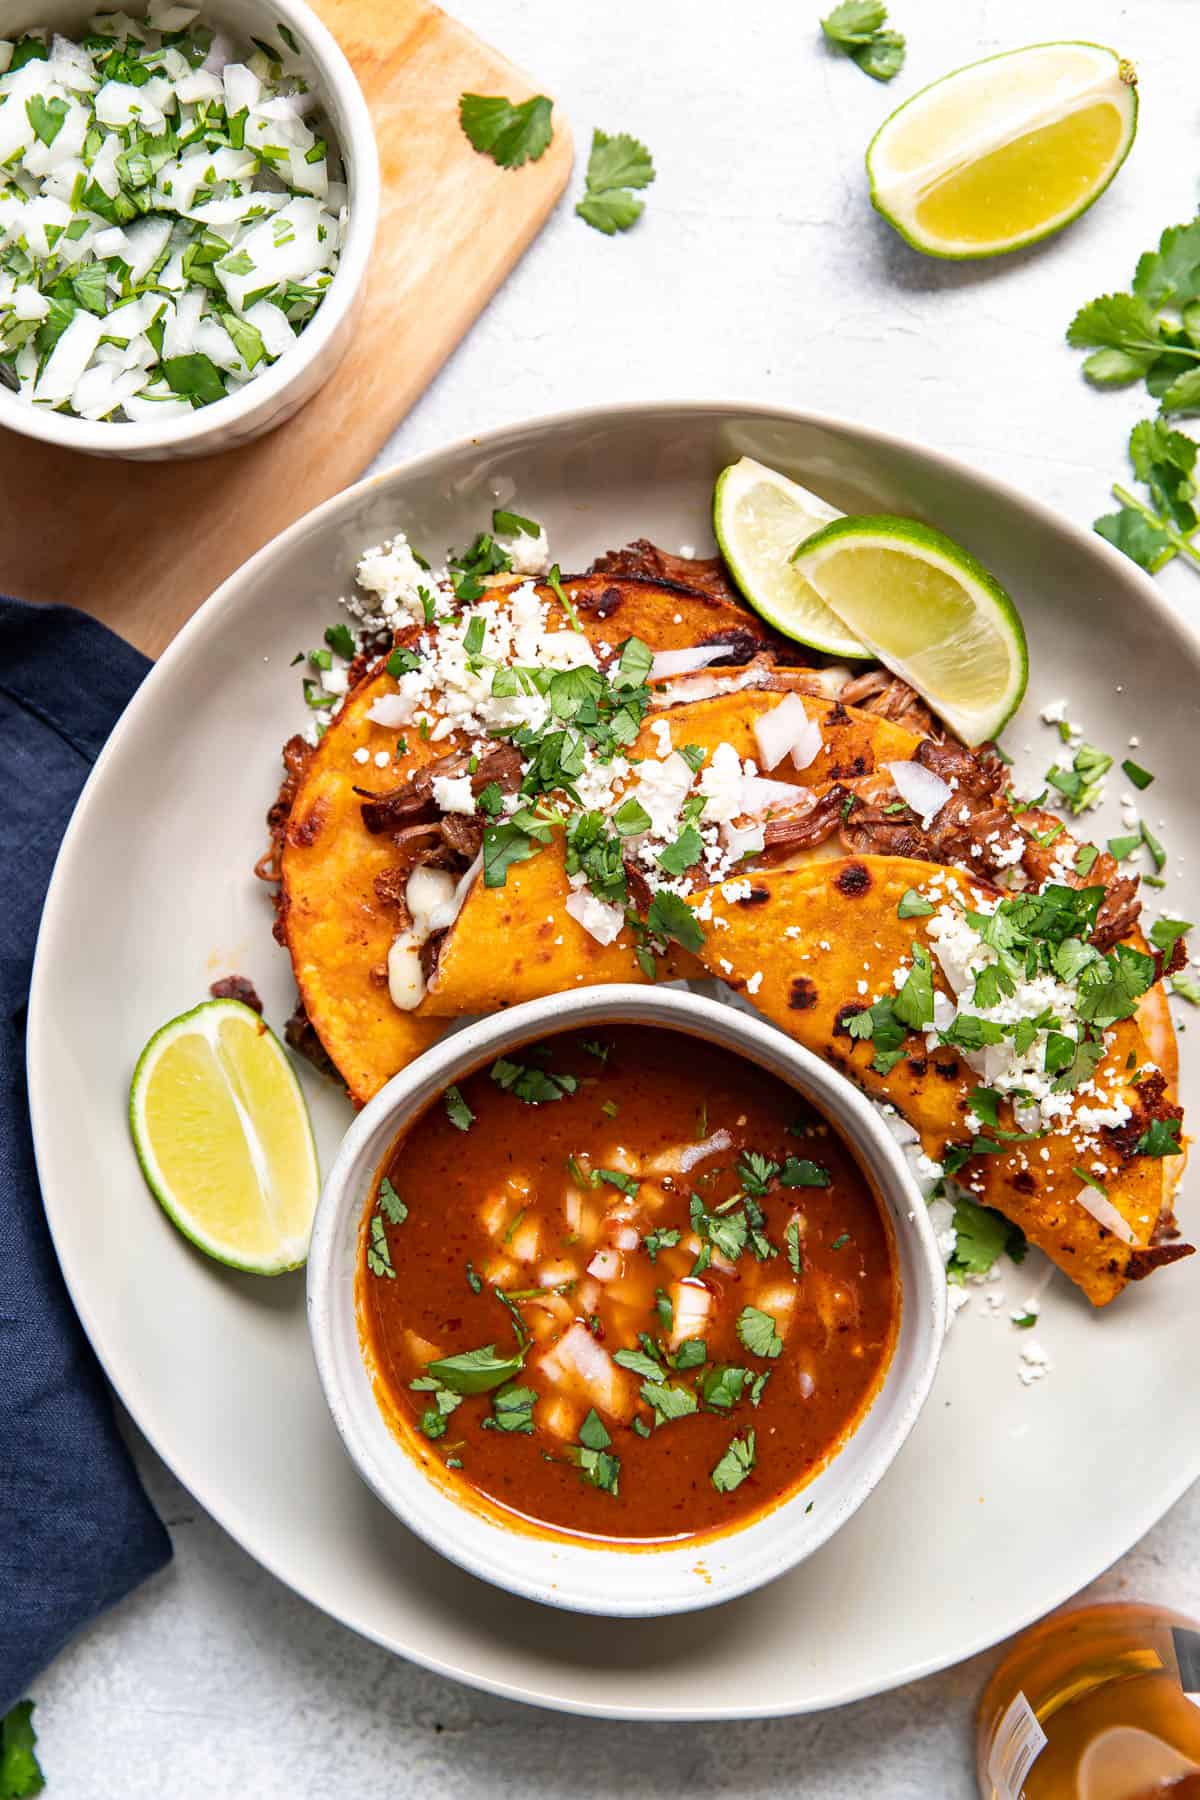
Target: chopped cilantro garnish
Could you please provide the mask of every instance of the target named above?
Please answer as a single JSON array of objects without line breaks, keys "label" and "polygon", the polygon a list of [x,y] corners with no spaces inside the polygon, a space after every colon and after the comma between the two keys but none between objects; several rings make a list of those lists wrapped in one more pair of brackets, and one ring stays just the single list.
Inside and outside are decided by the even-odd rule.
[{"label": "chopped cilantro garnish", "polygon": [[709,1369],[700,1380],[700,1392],[705,1404],[715,1408],[731,1409],[741,1400],[746,1383],[751,1379],[751,1371],[743,1366],[722,1364]]},{"label": "chopped cilantro garnish", "polygon": [[682,1341],[675,1352],[674,1361],[675,1368],[681,1371],[701,1366],[707,1361],[707,1347],[706,1340],[699,1338],[690,1338]]},{"label": "chopped cilantro garnish", "polygon": [[739,1340],[751,1354],[773,1359],[780,1355],[783,1345],[777,1330],[776,1322],[772,1315],[749,1304],[740,1311],[736,1323],[736,1329]]},{"label": "chopped cilantro garnish", "polygon": [[807,1187],[826,1187],[830,1185],[831,1175],[827,1168],[811,1160],[788,1156],[780,1169],[778,1178],[781,1186],[794,1188]]},{"label": "chopped cilantro garnish", "polygon": [[1151,944],[1165,955],[1169,955],[1177,940],[1193,928],[1192,923],[1168,918],[1161,918],[1152,925],[1148,934],[1148,938]]},{"label": "chopped cilantro garnish", "polygon": [[1161,843],[1143,820],[1140,826],[1141,839],[1151,856],[1156,872],[1160,874],[1166,863],[1166,853]]},{"label": "chopped cilantro garnish", "polygon": [[475,1119],[475,1115],[466,1101],[457,1085],[451,1085],[443,1095],[446,1112],[450,1123],[463,1133],[468,1130]]},{"label": "chopped cilantro garnish", "polygon": [[668,1383],[646,1380],[640,1390],[642,1401],[653,1409],[655,1427],[696,1412],[698,1408],[697,1397],[691,1389]]},{"label": "chopped cilantro garnish", "polygon": [[426,1369],[426,1376],[458,1395],[472,1395],[490,1391],[513,1379],[521,1370],[524,1360],[524,1350],[512,1356],[501,1356],[493,1343],[480,1348],[431,1362]]},{"label": "chopped cilantro garnish", "polygon": [[1012,1322],[1017,1329],[1025,1330],[1033,1328],[1038,1323],[1038,1314],[1033,1312],[1027,1312],[1013,1318]]},{"label": "chopped cilantro garnish", "polygon": [[395,1189],[389,1178],[384,1177],[379,1186],[378,1207],[392,1225],[403,1223],[408,1215],[408,1208]]},{"label": "chopped cilantro garnish", "polygon": [[648,929],[655,936],[680,943],[683,948],[695,952],[702,947],[704,935],[695,915],[685,901],[668,889],[660,889],[654,896],[646,918]]},{"label": "chopped cilantro garnish", "polygon": [[496,508],[492,515],[492,526],[494,534],[512,539],[521,536],[526,536],[535,539],[541,536],[542,528],[538,523],[516,513]]},{"label": "chopped cilantro garnish", "polygon": [[788,1263],[794,1274],[798,1276],[802,1274],[804,1269],[799,1220],[794,1217],[789,1223],[785,1232],[785,1246]]},{"label": "chopped cilantro garnish", "polygon": [[676,1229],[662,1229],[648,1233],[641,1243],[652,1263],[656,1261],[659,1250],[677,1247],[682,1234]]},{"label": "chopped cilantro garnish", "polygon": [[[963,1195],[955,1203],[953,1225],[956,1235],[955,1250],[948,1264],[948,1276],[961,1281],[966,1276],[985,1276],[1002,1253],[1007,1253],[1018,1262],[1025,1254],[1024,1234],[992,1209],[984,1206]],[[943,1161],[949,1173],[949,1159],[944,1156]]]},{"label": "chopped cilantro garnish", "polygon": [[1139,790],[1145,790],[1155,779],[1154,775],[1139,765],[1131,759],[1124,759],[1121,765],[1122,771],[1133,786]]},{"label": "chopped cilantro garnish", "polygon": [[897,907],[897,916],[902,919],[932,915],[934,908],[932,904],[914,888],[909,887],[902,896]]},{"label": "chopped cilantro garnish", "polygon": [[337,654],[348,660],[352,660],[355,654],[355,643],[353,635],[348,626],[342,621],[326,628],[324,634],[325,643]]},{"label": "chopped cilantro garnish", "polygon": [[471,1291],[477,1295],[481,1292],[483,1283],[481,1278],[474,1268],[472,1262],[468,1260],[466,1267],[466,1278]]},{"label": "chopped cilantro garnish", "polygon": [[754,1467],[756,1454],[755,1431],[749,1431],[742,1437],[733,1439],[724,1455],[711,1472],[710,1479],[718,1492],[730,1492],[739,1487]]},{"label": "chopped cilantro garnish", "polygon": [[1078,1165],[1072,1165],[1072,1173],[1087,1185],[1107,1198],[1108,1190],[1104,1183],[1092,1173]]},{"label": "chopped cilantro garnish", "polygon": [[1176,1118],[1163,1119],[1155,1118],[1139,1138],[1135,1147],[1136,1153],[1157,1158],[1182,1154],[1180,1140],[1180,1120]]},{"label": "chopped cilantro garnish", "polygon": [[1192,976],[1182,973],[1173,976],[1170,983],[1172,992],[1193,1005],[1200,1005],[1200,982]]},{"label": "chopped cilantro garnish", "polygon": [[[24,1800],[41,1792],[46,1784],[35,1751],[37,1735],[32,1725],[33,1700],[25,1699],[15,1704],[0,1721],[0,1795],[6,1800]],[[39,50],[45,55],[44,46],[38,45]]]},{"label": "chopped cilantro garnish", "polygon": [[835,1251],[840,1250],[846,1246],[850,1241],[850,1234],[843,1232],[836,1237],[831,1244],[830,1248]]},{"label": "chopped cilantro garnish", "polygon": [[660,1363],[643,1351],[628,1349],[620,1349],[614,1353],[614,1361],[620,1366],[646,1380],[657,1381],[662,1379],[663,1371]]},{"label": "chopped cilantro garnish", "polygon": [[1066,770],[1056,767],[1048,771],[1045,779],[1064,796],[1072,814],[1077,815],[1096,805],[1101,797],[1104,777],[1114,764],[1112,757],[1085,743],[1076,750],[1071,767]]},{"label": "chopped cilantro garnish", "polygon": [[502,1057],[493,1064],[489,1073],[497,1085],[527,1104],[536,1105],[560,1100],[578,1089],[578,1078],[566,1073],[559,1074],[529,1065],[521,1065]]},{"label": "chopped cilantro garnish", "polygon": [[1099,852],[1096,846],[1089,844],[1084,844],[1079,847],[1074,860],[1074,871],[1084,879],[1089,874],[1097,859]]},{"label": "chopped cilantro garnish", "polygon": [[495,1391],[492,1402],[492,1414],[482,1421],[483,1428],[496,1430],[511,1434],[532,1435],[534,1429],[533,1408],[538,1398],[536,1390],[509,1383]]},{"label": "chopped cilantro garnish", "polygon": [[1142,840],[1140,832],[1108,838],[1107,847],[1114,859],[1120,862],[1132,855],[1141,845]]}]

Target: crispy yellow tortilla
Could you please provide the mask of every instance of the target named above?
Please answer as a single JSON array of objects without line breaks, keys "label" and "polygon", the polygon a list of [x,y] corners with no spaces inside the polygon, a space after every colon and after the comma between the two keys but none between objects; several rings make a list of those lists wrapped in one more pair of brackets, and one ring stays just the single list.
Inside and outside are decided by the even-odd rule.
[{"label": "crispy yellow tortilla", "polygon": [[[712,908],[700,957],[709,971],[744,993],[763,1014],[879,1099],[890,1100],[918,1131],[925,1152],[939,1162],[947,1146],[972,1137],[965,1118],[978,1077],[954,1050],[926,1052],[922,1036],[912,1038],[913,1053],[883,1077],[870,1068],[874,1047],[845,1033],[843,1008],[867,1005],[864,995],[893,991],[895,969],[907,960],[914,937],[925,939],[925,919],[899,919],[896,905],[906,890],[927,883],[933,870],[926,862],[867,856],[753,876],[750,890],[730,900],[719,886],[694,897],[702,913]],[[973,1158],[956,1178],[977,1197],[1013,1221],[1100,1307],[1116,1296],[1129,1276],[1132,1250],[1150,1245],[1164,1200],[1165,1160],[1137,1155],[1125,1162],[1112,1150],[1083,1147],[1068,1128],[1026,1148]],[[1132,1078],[1151,1058],[1137,1022],[1118,1022],[1096,1082],[1138,1111],[1139,1097]],[[1108,1196],[1135,1235],[1132,1247],[1101,1227],[1076,1199],[1084,1184],[1070,1171],[1102,1160]],[[942,876],[968,895],[973,887],[968,876],[950,868]]]},{"label": "crispy yellow tortilla", "polygon": [[[425,1018],[474,1014],[590,984],[646,979],[635,958],[635,939],[627,926],[610,946],[603,947],[564,909],[569,889],[560,837],[529,862],[510,867],[504,888],[488,888],[477,878],[455,923],[441,942],[437,965],[419,1011]],[[805,694],[802,704],[822,729],[823,748],[809,767],[797,772],[787,758],[771,776],[809,790],[823,790],[840,780],[849,786],[873,774],[880,762],[911,759],[920,739],[886,719]],[[629,756],[653,760],[659,752],[655,724],[666,719],[675,748],[696,744],[709,754],[721,743],[729,743],[741,757],[759,757],[753,723],[781,702],[782,694],[747,690],[650,713]],[[691,956],[676,949],[662,977],[701,973]]]},{"label": "crispy yellow tortilla", "polygon": [[[397,760],[394,754],[400,732],[371,723],[366,716],[375,699],[398,690],[381,663],[358,685],[318,746],[293,803],[282,859],[281,920],[299,991],[310,1020],[353,1099],[363,1104],[440,1033],[441,1023],[399,1011],[391,1002],[386,982],[386,956],[398,929],[397,911],[377,898],[374,878],[400,860],[389,836],[366,831],[354,787],[381,792],[397,787],[425,763],[458,747],[456,737],[429,743],[407,730],[408,752]],[[644,579],[583,576],[564,583],[591,643],[612,646],[633,635],[655,650],[677,649],[716,639],[735,641],[738,656],[769,650],[776,642],[758,619],[727,601]],[[391,758],[387,770],[376,769],[373,757],[382,750]],[[365,765],[353,760],[359,748],[369,752]],[[478,1011],[501,1002],[485,999]]]}]

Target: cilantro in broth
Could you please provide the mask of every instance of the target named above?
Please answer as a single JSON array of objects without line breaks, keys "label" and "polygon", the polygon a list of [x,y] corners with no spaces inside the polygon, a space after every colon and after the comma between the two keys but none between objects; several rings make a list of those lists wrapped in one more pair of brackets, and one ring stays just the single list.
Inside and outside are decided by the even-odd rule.
[{"label": "cilantro in broth", "polygon": [[711,1472],[710,1480],[718,1492],[727,1493],[736,1490],[751,1472],[754,1467],[756,1458],[756,1434],[752,1429],[743,1436],[732,1439],[727,1451]]}]

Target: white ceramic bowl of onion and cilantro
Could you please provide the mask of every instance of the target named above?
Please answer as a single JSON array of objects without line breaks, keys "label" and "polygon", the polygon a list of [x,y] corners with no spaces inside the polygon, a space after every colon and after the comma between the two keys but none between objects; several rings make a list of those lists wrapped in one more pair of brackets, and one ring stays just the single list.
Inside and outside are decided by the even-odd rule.
[{"label": "white ceramic bowl of onion and cilantro", "polygon": [[[129,393],[132,416],[88,417],[70,410],[83,372],[96,389],[95,405],[109,398],[104,377],[94,375],[101,355],[122,356],[120,341],[108,351],[98,343],[78,373],[71,367],[33,399],[57,343],[38,354],[39,374],[32,378],[27,354],[24,392],[12,391],[10,370],[0,371],[0,427],[91,454],[141,460],[192,457],[235,447],[284,422],[325,383],[348,347],[376,233],[380,187],[377,148],[366,102],[351,67],[329,31],[301,0],[133,0],[124,13],[72,0],[7,0],[0,22],[0,91],[19,80],[19,88],[0,111],[0,355],[11,340],[13,289],[22,288],[21,310],[39,313],[54,282],[71,313],[62,333],[81,318],[79,354],[101,324],[101,336],[118,337],[108,312],[128,296],[136,307],[170,298],[179,330],[173,334],[175,354],[190,360],[172,368],[182,392],[174,392],[163,371],[171,346],[163,329],[147,353],[143,329],[122,340],[155,358],[154,399]],[[145,192],[132,184],[150,172],[163,147],[157,120],[196,122],[196,105],[224,105],[245,116],[231,130],[225,112],[205,145],[220,156],[213,199],[192,203],[232,212],[229,201],[272,187],[266,216],[206,222],[231,248],[219,257],[233,265],[215,274],[204,258],[215,246],[203,243],[193,264],[209,274],[167,295],[154,293],[155,277],[175,265],[172,281],[182,280],[183,234],[192,227],[176,218],[170,241],[160,245],[166,210],[150,209],[151,226],[129,217],[119,196]],[[86,87],[87,63],[55,40],[77,45],[93,31],[92,67],[102,81],[152,95],[158,113],[128,113],[126,161],[102,215],[82,203],[86,188],[48,169],[36,176],[25,162],[62,164],[83,129],[82,156],[113,158],[112,130],[95,120],[95,93]],[[244,241],[256,225],[273,233],[259,260],[266,275],[318,258],[331,265],[330,240],[336,236],[336,263],[327,285],[320,285],[329,268],[317,268],[297,286],[310,290],[307,302],[278,276],[270,300],[257,298]],[[12,194],[19,171],[26,198],[53,201],[45,210],[51,230],[33,226],[35,251],[24,264],[11,253],[21,245],[7,222],[4,195]],[[158,20],[148,62],[160,72],[123,79],[130,71],[94,40],[148,21]],[[279,100],[270,133],[286,138],[282,145],[269,145],[257,108]],[[224,322],[206,306],[198,345],[195,313],[210,290],[223,310]],[[71,61],[81,70],[82,87],[58,80],[46,87],[48,71],[67,76]],[[25,326],[34,332],[63,322],[55,307]],[[114,234],[135,225],[136,262]],[[271,153],[246,173],[256,136]],[[181,81],[185,95],[201,87],[211,99],[182,102],[175,95]],[[109,101],[140,102],[119,92],[105,103],[104,112],[115,118],[122,110]],[[50,54],[44,62],[27,39],[42,37]],[[5,107],[20,101],[21,109],[4,129]],[[163,33],[177,57],[161,57]],[[98,271],[106,266],[112,278],[101,287]],[[160,138],[158,146],[146,146],[143,134]],[[285,310],[271,304],[275,297],[290,302]],[[221,177],[226,162],[235,181]],[[111,260],[98,253],[114,245]]]},{"label": "white ceramic bowl of onion and cilantro", "polygon": [[[769,1025],[734,1006],[672,988],[630,986],[588,989],[529,1002],[449,1034],[388,1083],[358,1116],[344,1140],[324,1186],[308,1258],[307,1313],[318,1373],[336,1428],[361,1476],[397,1517],[435,1549],[473,1574],[520,1596],[564,1609],[621,1617],[656,1616],[717,1605],[760,1586],[811,1556],[855,1513],[884,1477],[916,1421],[934,1379],[945,1331],[946,1283],[930,1220],[902,1151],[877,1110],[839,1074]],[[600,1545],[511,1528],[429,1477],[383,1418],[362,1352],[355,1297],[355,1274],[363,1209],[396,1135],[436,1097],[480,1068],[542,1037],[576,1029],[594,1031],[619,1022],[663,1027],[700,1037],[741,1056],[794,1087],[841,1132],[869,1176],[892,1227],[901,1302],[900,1329],[884,1383],[855,1431],[813,1479],[739,1529],[657,1548]]]}]

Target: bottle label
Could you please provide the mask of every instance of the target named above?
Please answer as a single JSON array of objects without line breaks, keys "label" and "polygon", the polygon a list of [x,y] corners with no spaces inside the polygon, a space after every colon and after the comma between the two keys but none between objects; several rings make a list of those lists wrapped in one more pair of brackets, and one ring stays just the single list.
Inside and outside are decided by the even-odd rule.
[{"label": "bottle label", "polygon": [[996,1731],[988,1761],[987,1772],[994,1790],[994,1800],[1021,1800],[1025,1779],[1048,1740],[1023,1692],[1019,1690],[1000,1721]]}]

